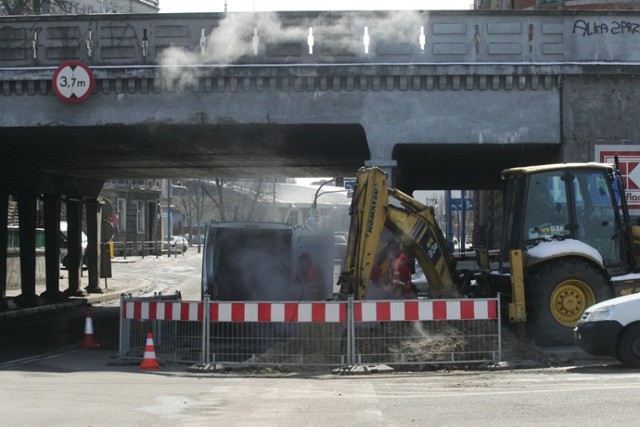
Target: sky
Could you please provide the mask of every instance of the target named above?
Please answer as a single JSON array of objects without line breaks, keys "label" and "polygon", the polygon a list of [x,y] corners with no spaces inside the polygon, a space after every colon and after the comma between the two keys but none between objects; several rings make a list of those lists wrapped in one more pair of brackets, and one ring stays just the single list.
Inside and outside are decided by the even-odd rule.
[{"label": "sky", "polygon": [[470,10],[474,0],[395,0],[391,1],[369,0],[160,0],[160,13],[189,12],[223,12],[226,3],[228,12],[275,11],[310,10],[428,10],[459,9]]}]

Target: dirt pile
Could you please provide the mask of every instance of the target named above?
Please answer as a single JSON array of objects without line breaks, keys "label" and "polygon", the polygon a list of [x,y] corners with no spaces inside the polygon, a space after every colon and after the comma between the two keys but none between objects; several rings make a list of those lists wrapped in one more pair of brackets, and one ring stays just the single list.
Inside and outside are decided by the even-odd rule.
[{"label": "dirt pile", "polygon": [[442,330],[436,334],[430,334],[425,331],[421,324],[416,322],[412,327],[415,337],[411,339],[407,339],[402,341],[397,345],[389,347],[389,351],[393,354],[400,357],[403,362],[411,363],[416,362],[423,362],[446,361],[451,359],[454,354],[460,355],[465,352],[467,345],[465,337],[461,336],[459,331],[452,328],[447,328]]},{"label": "dirt pile", "polygon": [[545,364],[549,364],[550,362],[548,357],[544,353],[541,348],[531,344],[518,338],[512,330],[503,326],[501,331],[502,337],[502,361],[531,360]]},{"label": "dirt pile", "polygon": [[[498,337],[495,322],[470,327],[466,324],[451,322],[418,322],[390,323],[366,324],[356,328],[356,362],[366,364],[375,363],[416,365],[425,364],[437,366],[443,364],[452,365],[482,363],[498,360]],[[290,365],[303,364],[334,365],[344,363],[346,354],[345,329],[337,326],[330,328],[308,325],[301,329],[297,338],[276,343],[267,351],[251,360],[258,364]],[[530,360],[549,365],[553,363],[540,348],[518,339],[511,329],[503,327],[501,331],[502,354],[501,361]]]}]

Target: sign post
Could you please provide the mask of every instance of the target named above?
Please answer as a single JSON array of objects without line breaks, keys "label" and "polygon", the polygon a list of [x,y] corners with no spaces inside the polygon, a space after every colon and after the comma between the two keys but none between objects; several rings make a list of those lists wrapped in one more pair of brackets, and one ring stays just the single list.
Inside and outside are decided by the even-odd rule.
[{"label": "sign post", "polygon": [[[472,211],[474,208],[474,198],[450,198],[450,209],[454,211]],[[464,201],[464,207],[463,204],[463,199]]]},{"label": "sign post", "polygon": [[613,163],[616,156],[618,157],[620,165],[620,170],[623,180],[625,188],[625,195],[630,215],[635,216],[640,215],[640,145],[615,145],[597,145],[595,148],[595,160],[602,163]]},{"label": "sign post", "polygon": [[67,103],[78,103],[83,101],[89,97],[93,89],[94,83],[93,73],[87,65],[78,61],[68,61],[61,64],[54,73],[52,81],[54,91],[58,98]]}]

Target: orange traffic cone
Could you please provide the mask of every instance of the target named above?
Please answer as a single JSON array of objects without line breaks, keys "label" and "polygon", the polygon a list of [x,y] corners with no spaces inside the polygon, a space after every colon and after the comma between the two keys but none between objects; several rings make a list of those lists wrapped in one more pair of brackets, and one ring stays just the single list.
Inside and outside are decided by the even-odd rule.
[{"label": "orange traffic cone", "polygon": [[147,335],[146,345],[145,346],[145,350],[142,362],[140,366],[141,369],[151,370],[155,370],[160,368],[160,367],[156,359],[155,350],[151,331]]},{"label": "orange traffic cone", "polygon": [[83,341],[80,348],[87,349],[91,349],[96,348],[100,345],[96,341],[94,333],[94,330],[89,308],[87,308],[86,313],[85,325],[84,336]]}]

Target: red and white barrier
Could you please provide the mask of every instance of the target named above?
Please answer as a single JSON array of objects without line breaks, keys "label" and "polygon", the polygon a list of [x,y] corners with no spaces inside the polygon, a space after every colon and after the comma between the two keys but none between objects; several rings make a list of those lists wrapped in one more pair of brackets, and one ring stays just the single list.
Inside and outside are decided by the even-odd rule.
[{"label": "red and white barrier", "polygon": [[[374,321],[433,321],[456,320],[487,320],[498,319],[497,299],[469,299],[467,300],[414,300],[392,301],[354,301],[354,318],[355,322]],[[347,321],[347,302],[324,301],[320,302],[211,302],[209,306],[210,321],[215,322],[317,322],[330,323]],[[148,320],[203,321],[203,302],[172,302],[130,301],[123,304],[123,319]]]},{"label": "red and white barrier", "polygon": [[354,318],[356,322],[369,321],[433,321],[456,320],[480,320],[497,319],[497,300],[491,299],[472,299],[467,300],[427,300],[395,301],[358,301],[354,303]]},{"label": "red and white barrier", "polygon": [[226,322],[316,322],[331,323],[347,321],[346,302],[302,302],[256,303],[252,302],[246,303],[239,302],[235,303],[213,302],[211,306],[211,321]]},{"label": "red and white barrier", "polygon": [[[159,348],[163,349],[161,357],[180,362],[188,361],[206,364],[222,362],[267,364],[302,364],[353,365],[357,363],[384,363],[388,364],[425,363],[477,363],[501,360],[500,304],[498,299],[394,300],[342,301],[267,302],[213,301],[183,301],[121,297],[120,357],[144,354],[146,359],[153,361],[155,353],[147,335],[147,346],[143,347],[145,335],[152,331]],[[421,348],[425,334],[442,334],[460,337],[461,346],[445,346],[416,354],[409,343],[416,343],[416,349]],[[303,323],[315,325],[313,331],[301,328]],[[273,346],[281,342],[288,342],[295,345]]]},{"label": "red and white barrier", "polygon": [[186,321],[203,321],[203,306],[202,302],[166,302],[144,301],[128,301],[123,303],[122,312],[124,319],[143,320],[163,320]]}]

